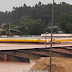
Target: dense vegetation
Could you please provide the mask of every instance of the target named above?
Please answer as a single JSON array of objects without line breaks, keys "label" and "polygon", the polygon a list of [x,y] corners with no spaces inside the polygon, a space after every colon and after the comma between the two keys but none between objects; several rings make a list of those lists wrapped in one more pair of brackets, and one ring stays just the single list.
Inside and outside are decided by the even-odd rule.
[{"label": "dense vegetation", "polygon": [[[49,4],[50,3],[46,4],[42,4],[40,1],[39,3],[32,7],[31,6],[27,6],[25,3],[23,6],[19,7],[13,7],[13,8],[12,12],[7,12],[9,11],[4,12],[0,12],[0,24],[5,23],[10,23],[11,30],[12,29],[14,29],[19,30],[19,34],[23,35],[28,34],[39,34],[43,33],[47,31],[50,32],[50,29],[48,27],[52,26],[51,25],[52,9],[52,5],[51,3]],[[71,14],[72,9],[72,5],[68,4],[64,2],[60,2],[60,4],[58,4],[54,3],[54,25],[59,25],[60,28],[58,28],[67,33],[71,33],[72,32],[71,27],[72,29],[72,22],[71,17],[72,19],[72,12]],[[56,30],[53,32],[57,32],[57,29],[53,29]]]},{"label": "dense vegetation", "polygon": [[67,33],[72,33],[72,12],[70,12],[61,16],[60,17],[58,22],[59,26],[61,29],[63,31]]}]

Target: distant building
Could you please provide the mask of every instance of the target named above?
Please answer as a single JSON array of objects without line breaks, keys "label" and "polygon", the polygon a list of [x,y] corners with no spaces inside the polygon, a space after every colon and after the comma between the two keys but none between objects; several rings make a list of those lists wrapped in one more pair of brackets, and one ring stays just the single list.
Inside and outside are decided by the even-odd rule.
[{"label": "distant building", "polygon": [[4,23],[0,26],[3,28],[6,24],[7,23]]},{"label": "distant building", "polygon": [[18,35],[18,30],[10,30],[10,32],[14,35]]},{"label": "distant building", "polygon": [[[56,26],[53,26],[53,28],[58,28],[58,26],[54,25]],[[51,29],[52,27],[50,26],[49,28]]]},{"label": "distant building", "polygon": [[58,31],[59,34],[63,34],[63,31]]}]

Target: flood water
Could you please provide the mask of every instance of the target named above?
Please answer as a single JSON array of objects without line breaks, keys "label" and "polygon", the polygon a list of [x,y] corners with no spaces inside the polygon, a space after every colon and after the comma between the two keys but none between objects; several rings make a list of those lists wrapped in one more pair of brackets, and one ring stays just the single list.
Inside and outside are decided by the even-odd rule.
[{"label": "flood water", "polygon": [[0,62],[0,72],[24,72],[24,70],[30,70],[30,68],[36,63],[32,61],[30,62],[32,63],[27,63],[15,62]]},{"label": "flood water", "polygon": [[[0,72],[24,72],[24,70],[30,70],[30,69],[36,62],[36,60],[30,60],[30,63],[18,62],[9,62],[11,61],[7,62],[2,61],[4,62],[0,62]],[[6,47],[9,48],[13,48],[16,47],[14,48],[18,47],[24,47],[24,44],[16,44],[4,43],[0,43],[0,49],[4,49],[5,51]],[[21,46],[19,46],[19,45],[20,45]]]}]

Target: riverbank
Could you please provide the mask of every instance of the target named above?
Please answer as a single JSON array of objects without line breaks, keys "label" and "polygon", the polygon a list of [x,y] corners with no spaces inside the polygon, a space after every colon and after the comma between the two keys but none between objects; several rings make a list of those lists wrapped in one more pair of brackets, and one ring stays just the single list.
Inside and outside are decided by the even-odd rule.
[{"label": "riverbank", "polygon": [[[52,72],[72,72],[72,58],[62,58],[52,57],[52,66],[51,64],[52,68]],[[49,70],[49,63],[50,59],[48,58],[41,58],[41,60],[40,58],[34,66],[33,64],[33,68],[32,66],[31,70]]]}]

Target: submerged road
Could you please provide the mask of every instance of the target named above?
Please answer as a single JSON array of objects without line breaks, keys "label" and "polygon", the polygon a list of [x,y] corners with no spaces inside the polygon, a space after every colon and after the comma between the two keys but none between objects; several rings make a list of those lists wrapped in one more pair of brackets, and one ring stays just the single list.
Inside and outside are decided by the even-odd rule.
[{"label": "submerged road", "polygon": [[[23,49],[27,49],[40,48],[45,48],[45,44],[17,44],[5,43],[0,43],[0,50],[12,50]],[[72,46],[72,43],[67,43],[69,44],[53,44],[53,47],[63,47]],[[46,47],[49,48],[50,48],[50,44],[47,44]]]}]

